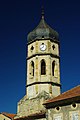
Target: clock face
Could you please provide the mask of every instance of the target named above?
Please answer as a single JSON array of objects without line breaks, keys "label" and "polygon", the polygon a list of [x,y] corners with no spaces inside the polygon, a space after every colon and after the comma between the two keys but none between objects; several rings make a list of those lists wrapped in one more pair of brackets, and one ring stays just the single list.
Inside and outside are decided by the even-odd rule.
[{"label": "clock face", "polygon": [[43,42],[40,46],[40,50],[45,51],[46,50],[46,46]]}]

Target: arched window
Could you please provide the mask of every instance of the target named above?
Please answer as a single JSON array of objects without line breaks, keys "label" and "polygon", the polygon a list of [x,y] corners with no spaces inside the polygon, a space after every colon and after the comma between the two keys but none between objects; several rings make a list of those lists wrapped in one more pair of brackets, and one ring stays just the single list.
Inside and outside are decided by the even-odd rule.
[{"label": "arched window", "polygon": [[32,76],[34,76],[34,62],[32,60],[31,64],[32,72]]},{"label": "arched window", "polygon": [[30,71],[30,75],[33,76],[34,76],[34,62],[32,60],[29,67],[30,68],[29,71]]},{"label": "arched window", "polygon": [[46,73],[46,64],[44,60],[41,60],[41,75],[45,75]]},{"label": "arched window", "polygon": [[55,61],[53,61],[52,64],[52,74],[54,77],[54,73],[55,65]]}]

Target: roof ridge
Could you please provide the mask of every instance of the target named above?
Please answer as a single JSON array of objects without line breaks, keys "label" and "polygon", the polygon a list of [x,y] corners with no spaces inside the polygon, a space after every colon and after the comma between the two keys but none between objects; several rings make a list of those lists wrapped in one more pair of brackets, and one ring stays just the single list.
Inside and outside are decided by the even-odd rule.
[{"label": "roof ridge", "polygon": [[66,91],[60,94],[59,96],[63,94],[68,93],[70,91],[74,90],[76,88],[80,87],[80,85],[77,86]]},{"label": "roof ridge", "polygon": [[5,112],[1,112],[1,113],[12,114],[16,115],[17,114]]},{"label": "roof ridge", "polygon": [[46,101],[45,102],[44,104],[48,103],[53,102],[64,100],[69,99],[71,98],[80,96],[80,85],[79,85],[75,87],[57,96]]}]

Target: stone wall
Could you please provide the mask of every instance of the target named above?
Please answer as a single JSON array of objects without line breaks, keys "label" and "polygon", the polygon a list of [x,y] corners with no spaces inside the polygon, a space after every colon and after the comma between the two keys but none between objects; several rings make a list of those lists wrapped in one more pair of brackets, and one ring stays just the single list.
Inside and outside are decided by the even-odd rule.
[{"label": "stone wall", "polygon": [[38,95],[34,98],[30,98],[32,99],[27,98],[27,96],[23,96],[25,97],[18,102],[17,117],[16,115],[15,119],[20,117],[29,116],[33,114],[35,114],[46,110],[44,106],[43,107],[43,102],[48,99],[50,98],[48,94],[44,91]]},{"label": "stone wall", "polygon": [[34,119],[37,120],[46,120],[46,118],[41,118],[43,119]]},{"label": "stone wall", "polygon": [[60,107],[56,108],[58,107],[54,108],[48,109],[48,113],[46,114],[47,116],[47,120],[56,120],[54,119],[58,120],[56,119],[65,120],[73,120],[74,117],[78,117],[77,118],[76,120],[80,120],[80,103],[75,105],[77,106],[75,107],[72,106],[74,105],[69,105]]}]

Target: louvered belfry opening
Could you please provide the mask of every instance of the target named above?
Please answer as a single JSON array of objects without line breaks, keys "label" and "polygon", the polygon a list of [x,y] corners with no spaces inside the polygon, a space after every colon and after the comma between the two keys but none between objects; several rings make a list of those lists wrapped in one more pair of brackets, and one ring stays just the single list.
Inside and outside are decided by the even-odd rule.
[{"label": "louvered belfry opening", "polygon": [[41,63],[41,75],[45,75],[46,73],[46,64],[44,60],[42,60]]},{"label": "louvered belfry opening", "polygon": [[34,62],[32,60],[31,64],[32,70],[32,76],[34,76]]},{"label": "louvered belfry opening", "polygon": [[52,64],[52,74],[54,77],[54,73],[55,65],[55,61],[53,61]]}]

